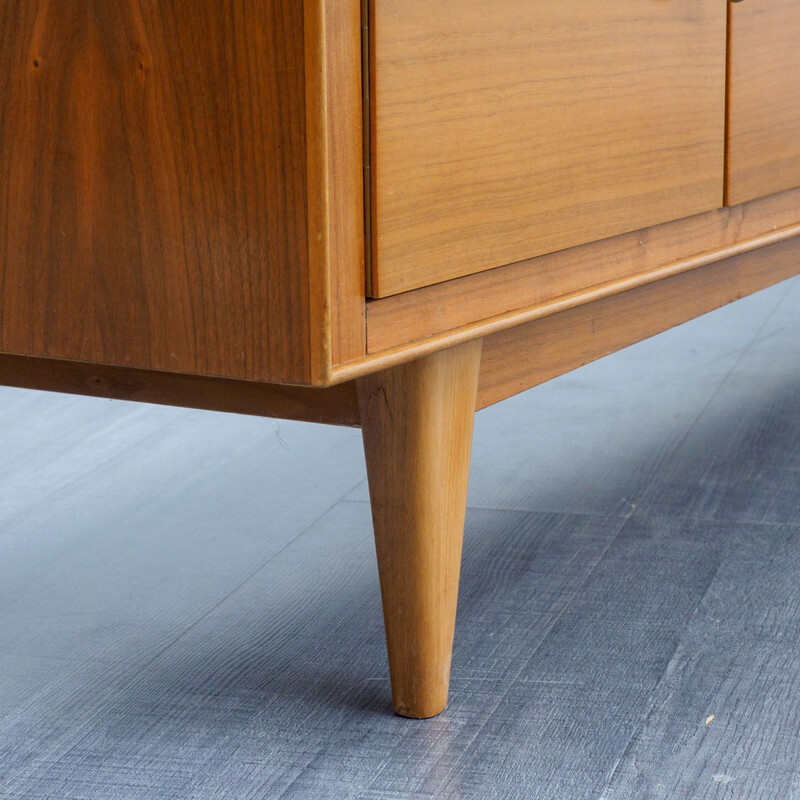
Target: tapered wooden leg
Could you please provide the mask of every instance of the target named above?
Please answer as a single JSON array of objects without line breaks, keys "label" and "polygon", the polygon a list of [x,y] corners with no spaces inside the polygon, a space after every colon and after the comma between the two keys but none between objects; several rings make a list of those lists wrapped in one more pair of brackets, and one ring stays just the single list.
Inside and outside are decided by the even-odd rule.
[{"label": "tapered wooden leg", "polygon": [[447,703],[467,493],[468,476],[481,349],[481,342],[477,340],[359,380],[358,390],[383,603],[394,708],[398,715],[424,719],[442,713]]}]

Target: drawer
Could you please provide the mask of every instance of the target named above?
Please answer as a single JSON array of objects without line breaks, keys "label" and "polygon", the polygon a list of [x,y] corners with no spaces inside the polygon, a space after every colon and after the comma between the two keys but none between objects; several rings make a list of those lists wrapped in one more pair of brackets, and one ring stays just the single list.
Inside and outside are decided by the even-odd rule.
[{"label": "drawer", "polygon": [[727,202],[732,205],[795,187],[800,186],[800,0],[747,0],[731,4],[730,95],[728,153],[728,181]]},{"label": "drawer", "polygon": [[723,202],[726,33],[726,4],[720,0],[617,0],[608,4],[589,0],[439,0],[369,0],[371,126],[370,137],[372,254],[371,295],[383,297],[716,208]]}]

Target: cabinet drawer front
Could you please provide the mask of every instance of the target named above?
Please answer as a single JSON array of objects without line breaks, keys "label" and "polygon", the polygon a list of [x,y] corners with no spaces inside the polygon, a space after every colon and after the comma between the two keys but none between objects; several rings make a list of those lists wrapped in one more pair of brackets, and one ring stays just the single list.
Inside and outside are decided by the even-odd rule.
[{"label": "cabinet drawer front", "polygon": [[728,204],[736,204],[769,194],[800,186],[800,0],[748,0],[731,5],[730,94],[728,155]]},{"label": "cabinet drawer front", "polygon": [[386,296],[719,207],[723,198],[726,26],[726,4],[717,0],[622,0],[606,4],[591,0],[438,0],[371,0],[370,27],[372,210],[372,295]]}]

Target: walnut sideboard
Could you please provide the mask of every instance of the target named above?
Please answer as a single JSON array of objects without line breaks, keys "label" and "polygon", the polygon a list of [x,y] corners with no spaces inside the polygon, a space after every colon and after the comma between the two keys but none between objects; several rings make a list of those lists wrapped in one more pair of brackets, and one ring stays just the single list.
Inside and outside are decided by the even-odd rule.
[{"label": "walnut sideboard", "polygon": [[395,711],[414,718],[434,716],[446,706],[474,412],[500,400],[800,271],[800,0],[331,0],[5,0],[0,7],[0,384],[361,427],[364,435]]}]

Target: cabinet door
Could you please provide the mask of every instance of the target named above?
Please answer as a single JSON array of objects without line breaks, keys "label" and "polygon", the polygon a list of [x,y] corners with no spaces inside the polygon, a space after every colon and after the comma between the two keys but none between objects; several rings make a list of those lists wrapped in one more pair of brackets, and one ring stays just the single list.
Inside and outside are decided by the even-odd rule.
[{"label": "cabinet door", "polygon": [[725,0],[557,0],[370,0],[373,297],[389,295],[719,207],[723,202],[725,94],[726,10]]},{"label": "cabinet door", "polygon": [[746,0],[731,4],[730,88],[727,203],[733,205],[800,185],[800,0]]}]

